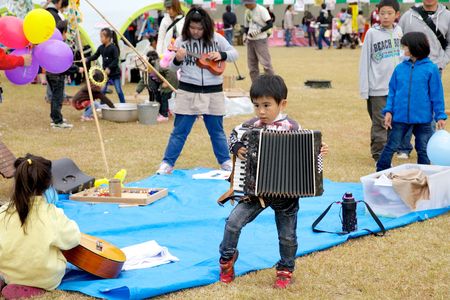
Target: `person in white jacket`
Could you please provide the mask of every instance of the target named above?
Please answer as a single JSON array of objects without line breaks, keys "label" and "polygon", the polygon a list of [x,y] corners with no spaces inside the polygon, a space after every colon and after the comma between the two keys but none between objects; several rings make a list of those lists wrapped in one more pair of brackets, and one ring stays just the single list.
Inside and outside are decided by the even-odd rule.
[{"label": "person in white jacket", "polygon": [[172,42],[174,40],[181,35],[184,24],[184,14],[181,8],[179,0],[165,0],[164,3],[167,12],[162,20],[159,28],[157,46],[157,52],[161,57],[164,53]]}]

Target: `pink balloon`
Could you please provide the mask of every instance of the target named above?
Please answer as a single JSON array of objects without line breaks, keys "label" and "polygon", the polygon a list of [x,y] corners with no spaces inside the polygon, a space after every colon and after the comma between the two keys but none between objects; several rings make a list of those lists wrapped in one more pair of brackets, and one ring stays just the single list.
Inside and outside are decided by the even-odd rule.
[{"label": "pink balloon", "polygon": [[10,16],[0,17],[0,43],[4,44],[6,47],[11,48],[18,49],[25,48],[29,43],[25,36],[23,29],[23,21],[16,17]]},{"label": "pink balloon", "polygon": [[[35,78],[38,73],[39,69],[39,64],[37,60],[33,56],[31,65],[27,67],[18,67],[14,69],[10,70],[6,70],[5,73],[6,77],[13,83],[19,85],[23,85],[31,82]],[[19,56],[25,54],[30,54],[30,50],[25,48],[26,49],[17,49],[10,54]]]},{"label": "pink balloon", "polygon": [[72,66],[73,62],[73,53],[70,47],[65,43],[61,41],[57,40],[49,40],[36,46],[34,50],[34,56],[41,66],[51,73],[59,74],[65,72]]},{"label": "pink balloon", "polygon": [[55,40],[63,41],[63,38],[61,33],[56,27],[53,34],[50,38],[50,39]]}]

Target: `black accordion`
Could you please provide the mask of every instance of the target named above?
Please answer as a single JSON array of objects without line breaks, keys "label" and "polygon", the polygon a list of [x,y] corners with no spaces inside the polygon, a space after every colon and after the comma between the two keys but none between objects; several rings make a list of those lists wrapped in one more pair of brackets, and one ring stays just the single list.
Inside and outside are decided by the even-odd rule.
[{"label": "black accordion", "polygon": [[281,131],[262,129],[251,129],[242,134],[241,140],[247,148],[246,161],[237,158],[234,167],[233,188],[235,192],[242,193],[252,196],[293,198],[313,196],[320,196],[323,192],[323,171],[322,158],[320,154],[321,144],[321,132],[309,130]]}]

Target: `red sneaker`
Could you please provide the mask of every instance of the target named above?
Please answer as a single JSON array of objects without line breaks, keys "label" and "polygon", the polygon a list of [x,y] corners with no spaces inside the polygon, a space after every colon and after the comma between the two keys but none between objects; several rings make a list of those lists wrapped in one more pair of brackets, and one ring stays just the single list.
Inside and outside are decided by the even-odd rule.
[{"label": "red sneaker", "polygon": [[227,261],[220,260],[220,281],[224,283],[229,283],[233,281],[235,277],[234,266],[234,265],[238,258],[239,253],[236,249],[236,251],[231,260]]},{"label": "red sneaker", "polygon": [[285,289],[290,283],[291,285],[292,277],[292,272],[285,270],[277,270],[276,275],[277,277],[274,286],[274,288]]},{"label": "red sneaker", "polygon": [[14,299],[29,298],[41,295],[45,293],[45,290],[39,288],[21,285],[13,284],[8,284],[2,289],[1,293],[4,298],[8,300],[10,299]]}]

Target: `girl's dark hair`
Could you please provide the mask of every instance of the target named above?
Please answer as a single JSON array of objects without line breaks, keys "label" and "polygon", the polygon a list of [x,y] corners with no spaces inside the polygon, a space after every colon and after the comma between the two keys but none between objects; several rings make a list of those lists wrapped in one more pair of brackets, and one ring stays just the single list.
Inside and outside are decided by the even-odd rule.
[{"label": "girl's dark hair", "polygon": [[281,76],[275,75],[261,75],[253,82],[250,91],[250,96],[252,100],[262,97],[270,97],[274,98],[278,105],[282,100],[287,99],[288,90],[286,85],[284,81]]},{"label": "girl's dark hair", "polygon": [[200,23],[203,28],[203,40],[208,44],[212,44],[214,33],[214,22],[210,16],[203,8],[199,7],[192,7],[187,14],[185,18],[185,22],[182,31],[182,39],[185,41],[191,39],[190,29],[189,28],[191,23]]},{"label": "girl's dark hair", "polygon": [[62,20],[60,21],[56,24],[56,28],[63,34],[67,32],[68,28],[68,21],[66,20]]},{"label": "girl's dark hair", "polygon": [[383,7],[387,6],[388,7],[392,7],[397,13],[400,9],[400,6],[397,0],[381,0],[378,5],[378,10],[379,10]]},{"label": "girl's dark hair", "polygon": [[288,4],[285,10],[286,12],[293,6],[289,4],[289,6]]},{"label": "girl's dark hair", "polygon": [[429,42],[425,34],[421,32],[407,32],[401,39],[401,44],[408,47],[410,54],[414,57],[420,60],[421,59],[428,57],[430,53],[430,47]]},{"label": "girl's dark hair", "polygon": [[105,27],[107,28],[103,28],[101,31],[105,36],[111,40],[112,40],[113,44],[115,44],[117,46],[118,50],[119,57],[120,55],[120,48],[118,42],[117,36],[115,32],[116,31],[110,30],[112,29]]},{"label": "girl's dark hair", "polygon": [[[69,0],[62,0],[61,3],[61,8],[64,8],[69,6]],[[60,0],[52,0],[52,3],[56,5]]]},{"label": "girl's dark hair", "polygon": [[29,213],[32,208],[33,202],[35,196],[40,196],[50,187],[52,180],[51,168],[52,164],[51,161],[41,157],[30,154],[25,154],[27,156],[16,159],[14,166],[16,169],[14,176],[14,185],[12,197],[8,209],[13,209],[18,212],[22,227],[24,227]]}]

